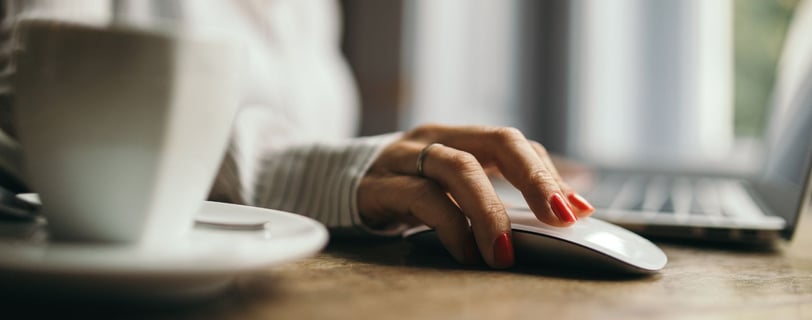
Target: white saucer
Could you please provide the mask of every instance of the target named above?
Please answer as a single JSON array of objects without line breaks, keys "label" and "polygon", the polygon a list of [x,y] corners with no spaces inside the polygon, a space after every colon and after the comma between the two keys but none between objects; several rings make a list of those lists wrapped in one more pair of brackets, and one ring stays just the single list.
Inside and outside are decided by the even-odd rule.
[{"label": "white saucer", "polygon": [[185,299],[210,295],[227,286],[233,276],[239,273],[276,265],[313,255],[327,244],[328,233],[321,224],[306,217],[281,211],[213,202],[205,202],[196,216],[196,220],[221,223],[254,224],[260,221],[264,228],[244,229],[222,228],[199,224],[187,235],[174,239],[159,247],[53,242],[42,239],[44,223],[21,224],[17,223],[0,223],[0,289],[21,289],[56,291],[94,295],[119,295],[124,298],[171,299]]}]

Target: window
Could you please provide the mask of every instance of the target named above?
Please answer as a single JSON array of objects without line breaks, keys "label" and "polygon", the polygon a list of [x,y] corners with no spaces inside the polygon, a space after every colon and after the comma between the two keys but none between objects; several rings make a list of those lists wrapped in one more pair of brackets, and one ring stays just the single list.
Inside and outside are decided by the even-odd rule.
[{"label": "window", "polygon": [[[401,121],[402,128],[428,121],[454,123],[486,123],[518,126],[526,131],[534,131],[532,125],[552,127],[536,117],[528,121],[526,108],[550,109],[555,99],[540,98],[525,91],[539,90],[552,82],[527,83],[527,73],[561,72],[566,115],[554,120],[567,123],[555,131],[566,131],[566,152],[597,164],[647,165],[654,163],[670,166],[740,165],[735,170],[752,168],[761,160],[752,156],[760,147],[772,94],[776,65],[792,13],[799,0],[613,0],[576,0],[563,2],[551,16],[568,16],[563,25],[543,25],[549,33],[535,33],[527,28],[525,11],[533,9],[532,1],[451,0],[438,3],[430,1],[409,1],[405,28],[409,44],[404,53],[411,94]],[[566,61],[540,55],[528,58],[521,55],[533,51],[528,38],[543,43],[555,42],[552,32],[565,35],[563,43],[554,43],[554,47],[567,47],[562,51]],[[534,68],[532,58],[567,67],[552,69]],[[546,131],[536,139],[550,138]],[[549,16],[538,15],[539,20],[549,20]]]},{"label": "window", "polygon": [[735,0],[733,8],[734,12],[735,92],[735,132],[738,137],[758,137],[762,135],[766,124],[767,108],[770,102],[776,67],[784,38],[793,10],[798,5],[798,0]]},{"label": "window", "polygon": [[798,0],[725,0],[709,1],[625,0],[608,2],[580,0],[573,3],[571,45],[574,56],[571,66],[570,100],[572,109],[570,149],[586,159],[603,164],[622,164],[678,166],[685,167],[716,165],[745,170],[757,165],[760,159],[755,156],[766,125],[765,119],[770,105],[776,65],[788,23]]}]

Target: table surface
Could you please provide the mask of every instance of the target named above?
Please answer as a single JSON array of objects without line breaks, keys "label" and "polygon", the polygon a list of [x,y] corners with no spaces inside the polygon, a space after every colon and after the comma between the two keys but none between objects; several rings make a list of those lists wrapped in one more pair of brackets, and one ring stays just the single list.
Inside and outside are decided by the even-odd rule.
[{"label": "table surface", "polygon": [[[241,319],[456,319],[582,319],[682,319],[779,319],[812,318],[812,215],[806,214],[793,241],[770,250],[723,246],[702,246],[690,243],[658,242],[670,259],[666,268],[654,276],[634,277],[563,270],[559,268],[519,267],[505,271],[461,267],[444,255],[430,255],[400,240],[352,241],[333,241],[325,251],[314,257],[289,264],[240,276],[226,293],[207,302],[185,307],[116,310],[117,314],[138,318]],[[80,313],[96,314],[86,308],[81,308]]]}]

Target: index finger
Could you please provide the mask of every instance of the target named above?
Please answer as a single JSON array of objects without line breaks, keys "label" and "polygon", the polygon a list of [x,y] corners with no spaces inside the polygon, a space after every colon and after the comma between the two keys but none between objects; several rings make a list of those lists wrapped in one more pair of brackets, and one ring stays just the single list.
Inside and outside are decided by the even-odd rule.
[{"label": "index finger", "polygon": [[456,127],[431,126],[419,128],[411,133],[418,139],[445,144],[453,148],[465,151],[475,156],[482,165],[495,164],[509,182],[519,190],[538,219],[548,224],[558,226],[568,226],[576,221],[576,217],[566,199],[565,194],[554,175],[547,166],[544,161],[520,131],[514,128],[493,127]]}]

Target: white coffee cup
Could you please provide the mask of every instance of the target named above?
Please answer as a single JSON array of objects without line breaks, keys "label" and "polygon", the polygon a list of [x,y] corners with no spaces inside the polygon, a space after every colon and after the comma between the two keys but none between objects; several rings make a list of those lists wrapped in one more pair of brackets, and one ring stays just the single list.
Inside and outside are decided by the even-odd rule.
[{"label": "white coffee cup", "polygon": [[174,31],[141,29],[123,26],[89,26],[43,21],[27,21],[20,25],[20,47],[14,84],[16,124],[21,143],[26,179],[43,201],[42,209],[52,237],[57,240],[70,240],[133,243],[162,242],[184,234],[193,225],[193,215],[205,199],[223,156],[238,103],[238,50],[222,42],[182,35]]}]

